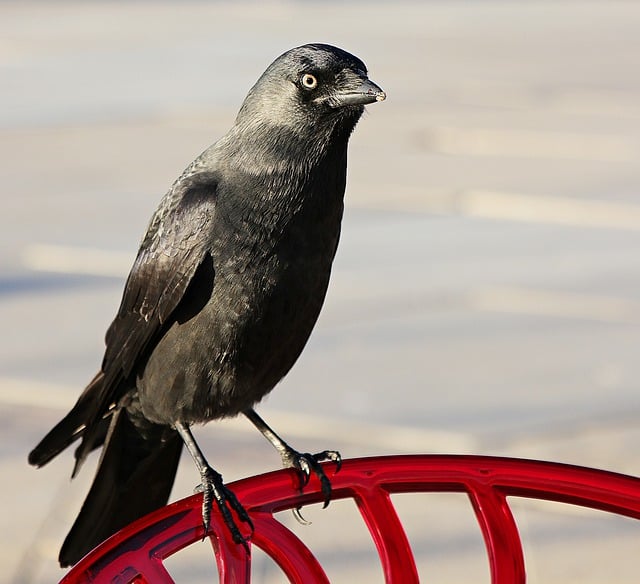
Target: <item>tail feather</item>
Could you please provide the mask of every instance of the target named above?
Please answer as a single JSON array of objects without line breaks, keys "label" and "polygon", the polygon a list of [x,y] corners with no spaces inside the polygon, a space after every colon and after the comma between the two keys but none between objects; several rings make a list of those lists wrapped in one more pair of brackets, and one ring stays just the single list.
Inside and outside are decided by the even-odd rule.
[{"label": "tail feather", "polygon": [[129,523],[166,504],[173,484],[182,447],[182,441],[174,430],[145,422],[141,424],[131,418],[126,410],[121,409],[114,413],[94,481],[79,514],[62,547],[59,558],[62,567],[74,564],[101,542]]},{"label": "tail feather", "polygon": [[[74,407],[40,442],[30,453],[28,457],[29,464],[40,467],[46,464],[76,440],[84,436],[86,422],[93,404],[93,395],[102,386],[103,375],[101,371],[93,379],[84,390]],[[95,441],[93,447],[98,447],[104,439],[104,429],[109,424],[105,421],[101,432],[96,432],[103,438]]]}]

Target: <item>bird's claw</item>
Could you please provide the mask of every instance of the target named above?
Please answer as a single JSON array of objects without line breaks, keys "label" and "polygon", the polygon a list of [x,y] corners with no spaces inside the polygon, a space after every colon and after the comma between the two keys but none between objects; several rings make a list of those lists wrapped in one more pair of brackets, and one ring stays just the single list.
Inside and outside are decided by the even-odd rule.
[{"label": "bird's claw", "polygon": [[[326,461],[332,461],[336,466],[335,472],[340,471],[342,460],[339,452],[326,450],[316,454],[302,453],[291,450],[283,458],[284,467],[292,467],[298,470],[298,473],[300,482],[299,487],[301,491],[308,484],[312,471],[318,478],[321,485],[321,490],[324,496],[324,503],[323,508],[327,507],[330,501],[332,488],[330,481],[323,469],[320,463]],[[300,514],[299,508],[294,515],[303,522],[307,523]]]},{"label": "bird's claw", "polygon": [[292,508],[292,512],[294,516],[294,517],[299,524],[306,526],[311,525],[312,522],[304,518],[301,511],[302,507],[297,507],[293,509]]},{"label": "bird's claw", "polygon": [[336,467],[335,469],[335,473],[339,472],[341,468],[342,464],[342,458],[339,452],[335,451],[326,450],[319,453],[313,455],[314,459],[319,462],[324,461],[330,461],[334,463]]},{"label": "bird's claw", "polygon": [[203,496],[202,509],[202,517],[204,530],[207,535],[210,526],[212,501],[215,501],[226,525],[230,532],[235,543],[242,545],[249,554],[248,540],[241,533],[233,518],[230,509],[234,511],[241,522],[248,524],[253,534],[254,528],[251,518],[233,492],[224,485],[221,475],[208,466],[201,474],[202,483],[196,488],[196,492],[202,492]]}]

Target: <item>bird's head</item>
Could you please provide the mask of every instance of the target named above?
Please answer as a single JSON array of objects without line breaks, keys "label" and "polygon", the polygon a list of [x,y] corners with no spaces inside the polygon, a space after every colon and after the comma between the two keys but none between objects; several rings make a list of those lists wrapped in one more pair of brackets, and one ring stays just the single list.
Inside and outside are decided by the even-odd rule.
[{"label": "bird's head", "polygon": [[324,134],[323,129],[341,126],[349,134],[364,111],[364,106],[386,98],[385,92],[368,78],[366,65],[355,56],[339,48],[324,44],[308,44],[290,50],[279,57],[269,66],[250,91],[238,115],[237,123],[273,127],[284,127],[299,134],[314,133]]}]

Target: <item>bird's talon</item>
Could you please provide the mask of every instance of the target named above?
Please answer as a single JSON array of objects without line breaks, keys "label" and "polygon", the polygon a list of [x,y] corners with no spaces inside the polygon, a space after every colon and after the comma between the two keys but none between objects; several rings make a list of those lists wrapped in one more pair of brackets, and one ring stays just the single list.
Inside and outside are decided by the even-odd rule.
[{"label": "bird's talon", "polygon": [[335,451],[326,451],[328,450],[313,455],[314,460],[317,462],[329,461],[334,463],[336,466],[336,474],[341,469],[342,463],[342,458],[339,452]]},{"label": "bird's talon", "polygon": [[312,468],[308,461],[309,454],[305,454],[298,458],[296,465],[300,472],[301,484],[301,488],[307,485],[309,481],[311,476],[311,472]]},{"label": "bird's talon", "polygon": [[233,541],[244,546],[246,553],[250,553],[247,539],[241,533],[231,513],[231,509],[235,512],[240,521],[249,525],[252,534],[254,530],[254,528],[251,518],[233,492],[224,485],[221,475],[209,467],[202,474],[202,483],[199,490],[203,493],[202,514],[204,537],[208,534],[210,525],[211,515],[211,507],[214,500],[223,519],[232,536]]},{"label": "bird's talon", "polygon": [[301,507],[297,507],[292,510],[294,516],[297,521],[302,525],[307,526],[312,524],[312,522],[304,518],[301,512]]},{"label": "bird's talon", "polygon": [[[327,507],[331,498],[331,483],[320,463],[324,461],[331,461],[336,465],[335,474],[341,469],[341,455],[336,451],[324,451],[316,454],[300,453],[290,450],[283,459],[285,466],[292,466],[298,471],[299,483],[299,490],[302,492],[304,488],[308,483],[312,472],[316,475],[321,484],[321,490],[324,496],[323,508]],[[294,511],[294,515],[300,524],[309,524],[302,516],[299,509]]]},{"label": "bird's talon", "polygon": [[[315,454],[293,452],[289,452],[286,460],[282,459],[286,466],[292,466],[298,471],[299,481],[299,489],[301,493],[310,480],[311,471],[315,474],[320,482],[322,494],[324,495],[323,505],[323,509],[327,507],[330,503],[332,490],[330,481],[323,469],[320,463],[324,461],[330,461],[335,463],[336,467],[336,473],[340,470],[341,464],[341,457],[339,453],[335,451],[325,451]],[[302,516],[301,507],[298,507],[292,510],[295,519],[302,525],[310,525],[311,523]]]}]

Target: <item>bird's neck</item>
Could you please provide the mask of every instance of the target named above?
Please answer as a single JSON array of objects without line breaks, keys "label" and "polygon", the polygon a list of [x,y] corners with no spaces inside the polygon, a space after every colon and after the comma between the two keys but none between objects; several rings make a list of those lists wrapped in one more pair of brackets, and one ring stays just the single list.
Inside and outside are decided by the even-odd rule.
[{"label": "bird's neck", "polygon": [[335,216],[338,227],[341,214],[346,181],[346,169],[348,136],[315,136],[306,140],[299,135],[273,131],[262,134],[258,133],[253,141],[232,139],[223,148],[229,148],[224,157],[231,175],[237,177],[233,182],[244,186],[234,199],[234,208],[228,211],[232,223],[260,223],[263,230],[282,235],[298,222],[297,218],[306,216],[312,225],[325,223],[328,216]]},{"label": "bird's neck", "polygon": [[238,123],[224,139],[224,149],[230,151],[227,159],[234,166],[234,170],[250,176],[260,177],[265,182],[280,186],[284,184],[299,186],[325,165],[327,160],[335,164],[346,160],[345,154],[349,136],[357,120],[352,123],[323,123],[314,127],[304,126],[304,132],[295,127],[269,124],[262,119],[249,123]]}]

